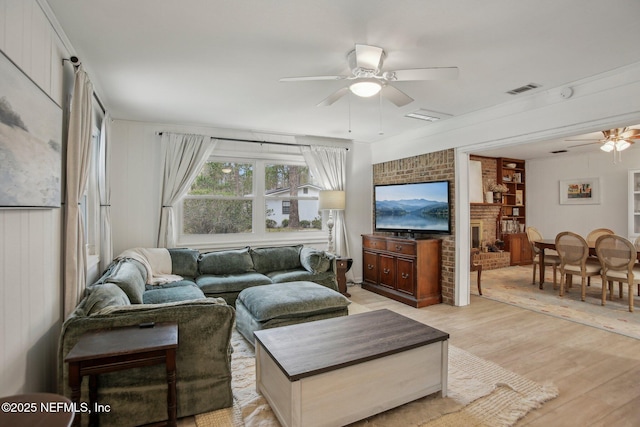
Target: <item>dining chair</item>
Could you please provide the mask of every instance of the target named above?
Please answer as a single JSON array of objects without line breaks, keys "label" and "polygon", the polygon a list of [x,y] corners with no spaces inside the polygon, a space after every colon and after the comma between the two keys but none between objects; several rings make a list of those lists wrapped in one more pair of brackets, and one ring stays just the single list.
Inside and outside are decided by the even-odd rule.
[{"label": "dining chair", "polygon": [[581,279],[581,298],[584,302],[586,298],[586,279],[587,277],[600,275],[601,267],[599,263],[587,262],[589,255],[589,247],[584,238],[574,232],[560,232],[555,238],[556,247],[560,260],[560,289],[559,296],[564,296],[565,283],[568,281],[570,287],[573,275],[580,275]]},{"label": "dining chair", "polygon": [[[590,248],[595,248],[595,244],[598,237],[602,235],[610,235],[615,234],[613,230],[605,228],[599,228],[593,230],[588,234],[586,239],[587,243]],[[588,278],[587,285],[590,286],[591,284],[589,276]]]},{"label": "dining chair", "polygon": [[[530,226],[526,228],[526,232],[533,256],[533,272],[532,283],[535,284],[536,280],[536,273],[539,269],[540,257],[540,249],[535,246],[534,242],[543,240],[543,235],[534,227]],[[555,250],[554,253],[545,253],[544,262],[545,266],[552,266],[553,270],[553,288],[557,290],[557,268],[560,263],[560,259]]]},{"label": "dining chair", "polygon": [[482,295],[481,282],[482,264],[481,264],[475,259],[475,255],[479,253],[479,249],[475,248],[476,249],[471,249],[470,268],[471,273],[472,272],[477,271],[477,283],[478,291],[479,295]]},{"label": "dining chair", "polygon": [[614,231],[606,228],[599,228],[591,231],[587,236],[586,240],[589,247],[595,247],[596,240],[601,236],[604,235],[611,235],[615,234]]},{"label": "dining chair", "polygon": [[607,283],[611,300],[613,297],[613,284],[614,280],[619,282],[619,294],[622,298],[622,282],[626,282],[628,287],[629,311],[633,313],[633,303],[634,297],[633,288],[634,284],[640,284],[640,266],[636,263],[637,259],[637,249],[631,242],[623,237],[616,235],[602,235],[597,239],[595,249],[601,264],[602,286],[602,304],[604,307],[606,301]]}]

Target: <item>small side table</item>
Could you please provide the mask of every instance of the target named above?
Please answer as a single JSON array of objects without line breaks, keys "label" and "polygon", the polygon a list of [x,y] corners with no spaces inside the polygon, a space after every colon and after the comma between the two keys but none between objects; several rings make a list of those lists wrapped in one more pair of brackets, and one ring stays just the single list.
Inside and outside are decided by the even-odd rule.
[{"label": "small side table", "polygon": [[[98,411],[93,410],[96,404],[98,380],[96,375],[126,369],[165,363],[166,367],[168,388],[167,398],[168,426],[176,427],[177,417],[176,384],[176,352],[178,341],[178,327],[176,323],[164,323],[147,327],[137,326],[91,331],[81,336],[78,341],[65,358],[65,362],[69,363],[69,385],[71,389],[71,400],[79,406],[80,402],[82,377],[89,374],[90,398],[90,425],[98,425]],[[81,415],[78,411],[74,419],[73,426],[80,426]]]},{"label": "small side table", "polygon": [[346,274],[350,269],[354,261],[350,258],[346,258],[340,257],[336,261],[337,265],[336,278],[338,284],[338,288],[340,293],[347,297],[351,296],[347,291],[347,287]]}]

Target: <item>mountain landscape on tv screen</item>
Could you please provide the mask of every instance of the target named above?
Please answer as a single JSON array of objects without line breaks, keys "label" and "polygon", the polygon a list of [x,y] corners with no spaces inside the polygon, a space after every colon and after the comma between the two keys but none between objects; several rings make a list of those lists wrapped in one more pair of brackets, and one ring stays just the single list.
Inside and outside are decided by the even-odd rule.
[{"label": "mountain landscape on tv screen", "polygon": [[408,215],[424,217],[442,217],[447,218],[449,214],[448,203],[422,199],[409,199],[407,200],[396,200],[376,201],[376,217],[393,216],[403,216]]}]

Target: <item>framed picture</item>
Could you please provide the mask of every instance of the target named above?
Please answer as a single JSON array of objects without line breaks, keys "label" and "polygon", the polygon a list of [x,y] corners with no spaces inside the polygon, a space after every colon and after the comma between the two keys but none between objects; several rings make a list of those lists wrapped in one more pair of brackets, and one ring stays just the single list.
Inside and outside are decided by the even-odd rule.
[{"label": "framed picture", "polygon": [[62,134],[62,109],[7,57],[0,50],[0,183],[0,208],[56,208],[61,206]]},{"label": "framed picture", "polygon": [[523,190],[516,190],[515,193],[515,205],[522,206],[524,205],[523,198]]},{"label": "framed picture", "polygon": [[566,180],[562,180],[559,182],[560,204],[600,204],[600,178],[581,178],[583,179]]}]

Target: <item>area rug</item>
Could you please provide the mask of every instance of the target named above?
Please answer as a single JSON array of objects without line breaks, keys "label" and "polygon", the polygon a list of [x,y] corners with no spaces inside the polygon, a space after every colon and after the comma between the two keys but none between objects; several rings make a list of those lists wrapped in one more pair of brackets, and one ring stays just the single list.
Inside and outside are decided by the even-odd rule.
[{"label": "area rug", "polygon": [[[605,306],[601,306],[601,279],[597,277],[591,277],[591,286],[587,286],[586,300],[581,302],[581,290],[579,278],[574,278],[573,287],[560,298],[558,289],[553,289],[553,278],[551,269],[547,267],[544,289],[540,291],[538,283],[532,285],[532,266],[516,266],[482,272],[482,285],[483,297],[548,315],[572,321],[630,337],[640,339],[640,298],[635,291],[634,307],[638,306],[635,312],[628,312],[628,299],[626,285],[623,289],[623,298],[618,298],[618,283],[614,284],[614,300],[607,300]],[[476,283],[471,284],[471,293],[477,295]]]},{"label": "area rug", "polygon": [[[423,398],[350,425],[354,427],[395,427],[419,426],[434,427],[457,426],[511,426],[531,410],[537,408],[544,402],[557,396],[557,389],[551,384],[542,385],[524,378],[493,363],[475,356],[459,348],[449,345],[449,377],[448,395],[445,399],[434,395]],[[234,398],[234,407],[195,416],[197,427],[276,427],[280,425],[265,399],[255,390],[255,361],[253,349],[235,330],[232,339],[234,351],[232,359],[233,378],[232,387]]]}]

